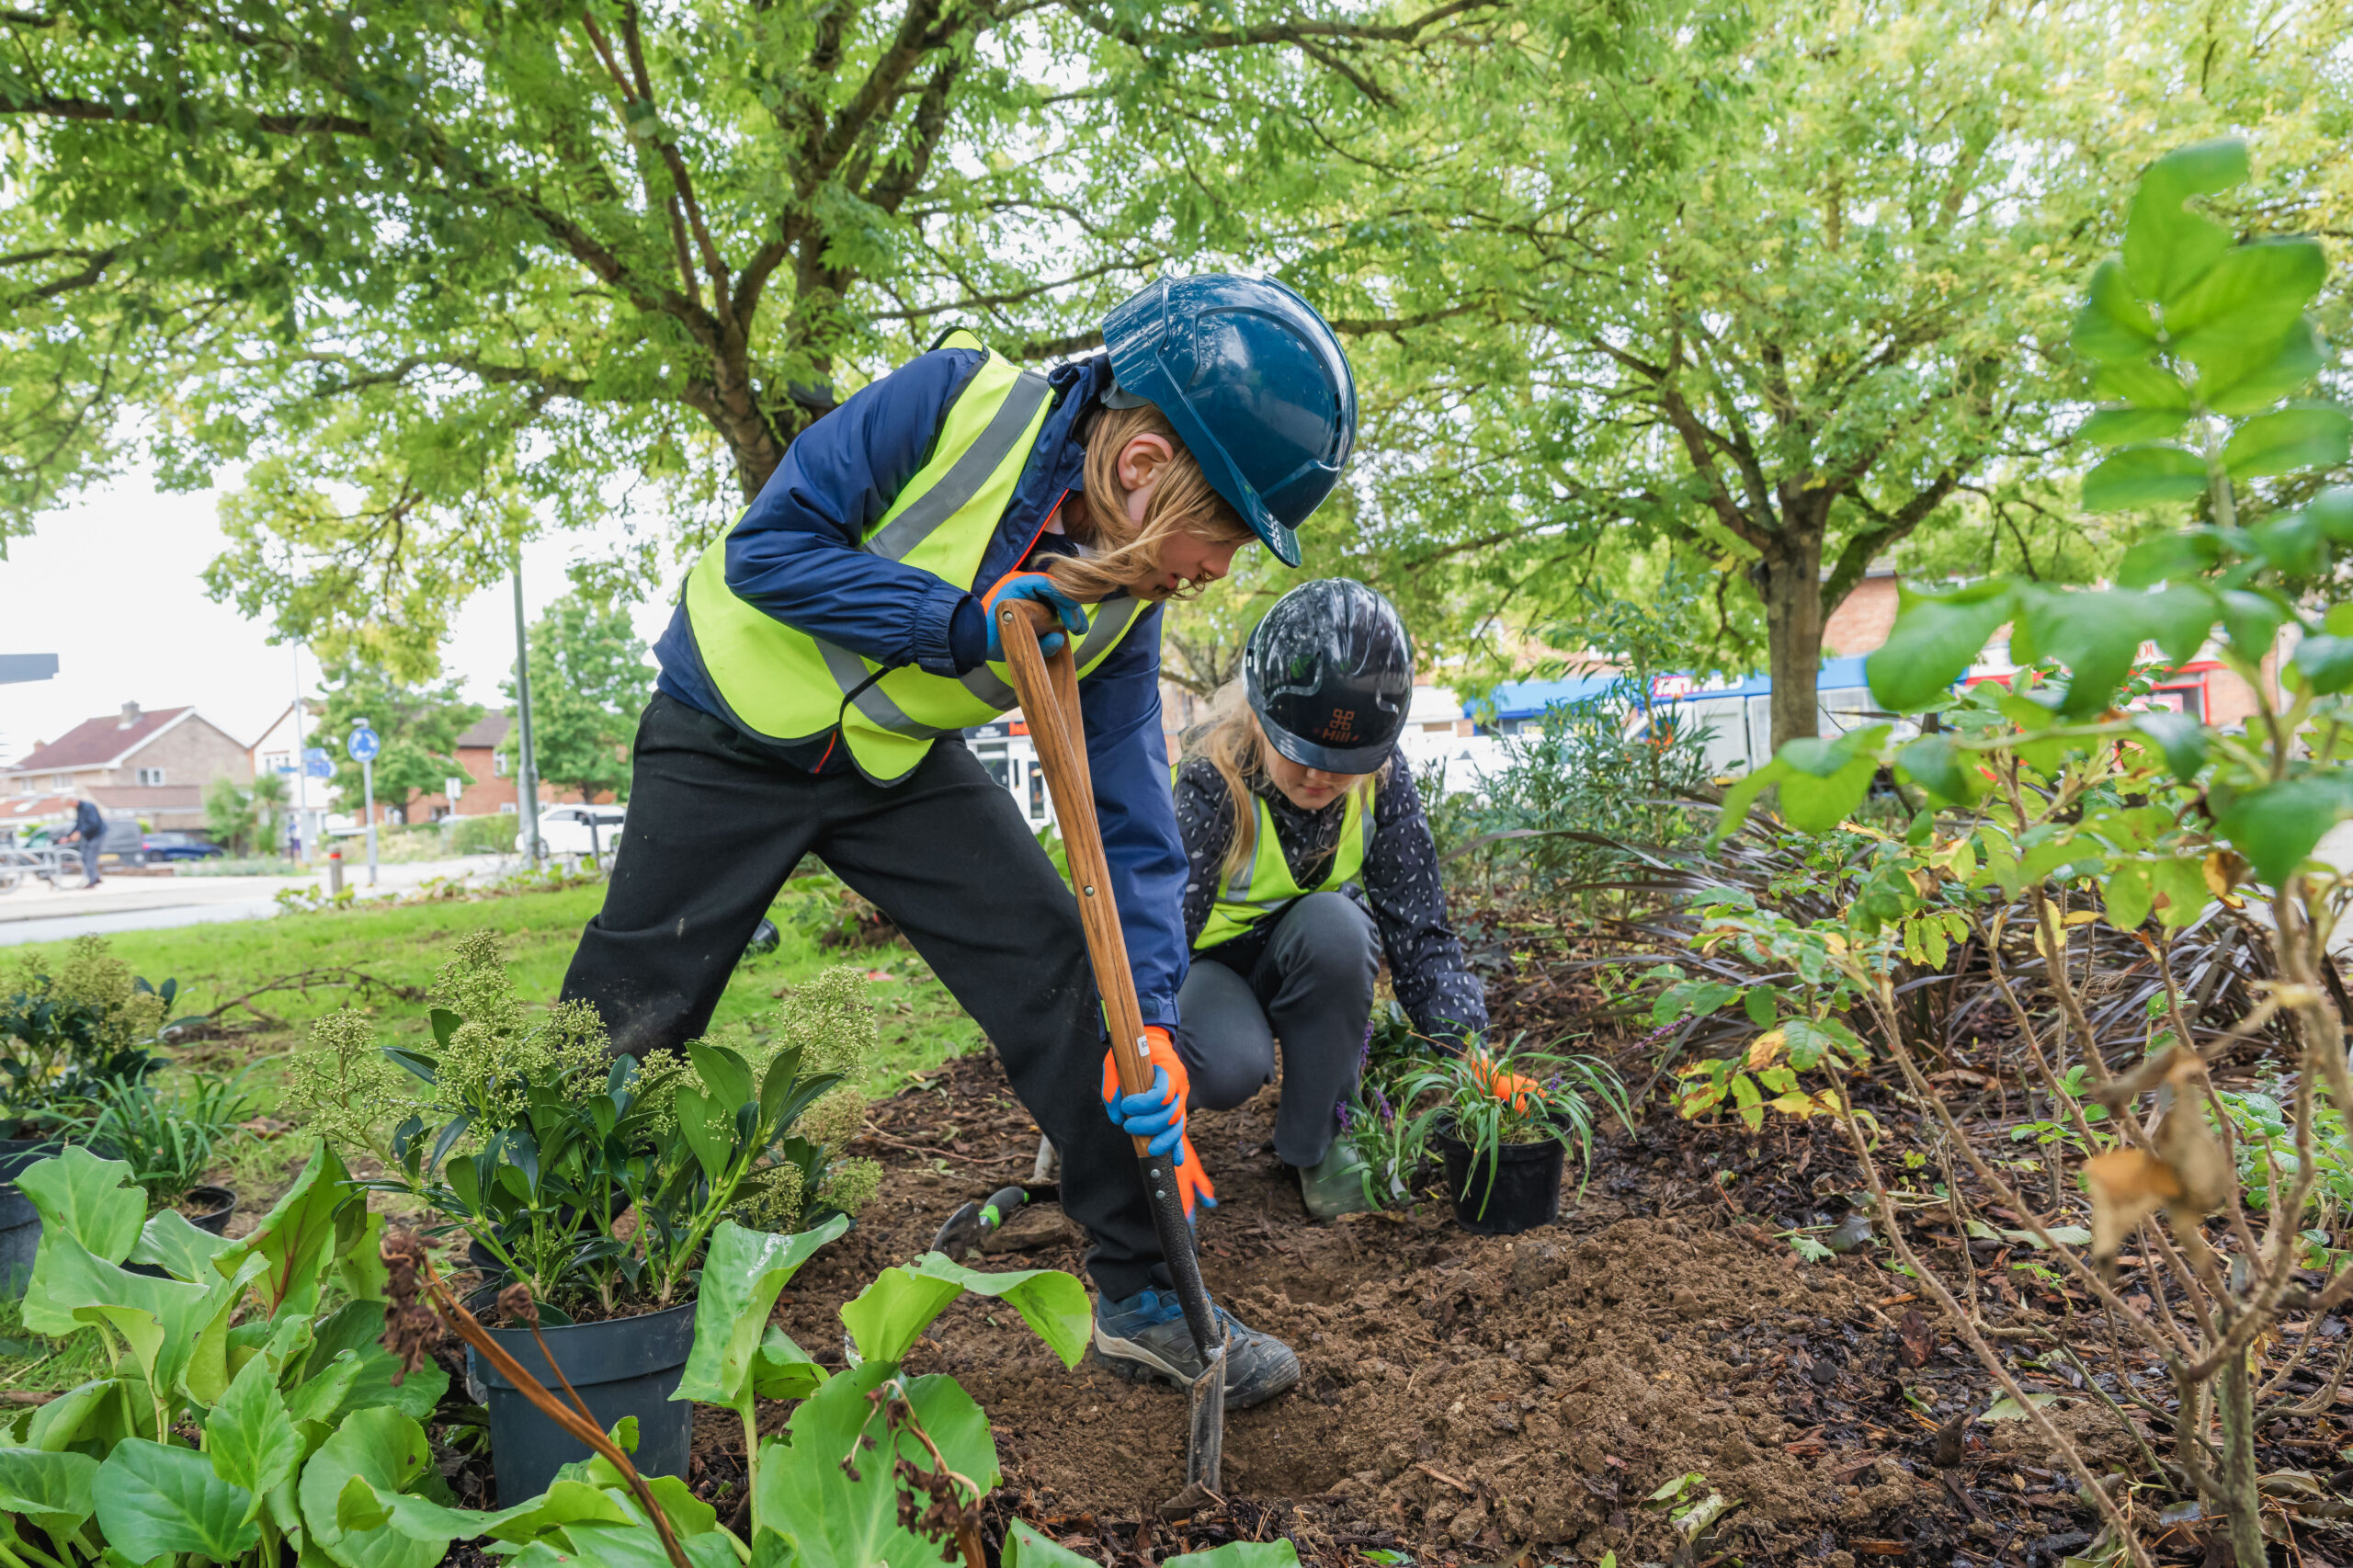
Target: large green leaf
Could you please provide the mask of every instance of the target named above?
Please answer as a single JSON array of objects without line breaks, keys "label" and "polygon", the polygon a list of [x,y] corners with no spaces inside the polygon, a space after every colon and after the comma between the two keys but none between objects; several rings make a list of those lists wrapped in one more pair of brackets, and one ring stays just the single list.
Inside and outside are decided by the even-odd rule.
[{"label": "large green leaf", "polygon": [[320,1138],[290,1187],[240,1244],[251,1255],[265,1258],[269,1266],[262,1278],[265,1298],[273,1316],[287,1308],[307,1315],[317,1311],[324,1276],[337,1239],[337,1219],[347,1205],[358,1201],[339,1158]]},{"label": "large green leaf", "polygon": [[2075,592],[2028,585],[2020,588],[2022,637],[2014,637],[2013,655],[2030,645],[2037,657],[2056,660],[2069,670],[2069,678],[2056,712],[2063,719],[2081,720],[2105,710],[2138,657],[2141,644],[2154,631],[2153,595],[2129,590]]},{"label": "large green leaf", "polygon": [[292,1402],[301,1406],[297,1418],[335,1423],[352,1411],[370,1405],[389,1405],[422,1421],[430,1415],[448,1385],[448,1372],[429,1362],[394,1384],[400,1362],[381,1344],[387,1307],[381,1299],[349,1302],[319,1325],[304,1368],[305,1381],[297,1386]]},{"label": "large green leaf", "polygon": [[2110,924],[2124,931],[2137,930],[2148,918],[2154,892],[2149,867],[2143,862],[2127,861],[2112,868],[2102,887],[2106,915]]},{"label": "large green leaf", "polygon": [[69,1145],[61,1155],[34,1163],[17,1176],[17,1187],[41,1216],[43,1240],[53,1235],[70,1236],[90,1254],[109,1263],[122,1263],[138,1241],[147,1209],[143,1192],[131,1182],[131,1166],[120,1161],[102,1159],[80,1145]]},{"label": "large green leaf", "polygon": [[745,1400],[769,1315],[779,1293],[814,1252],[847,1229],[848,1218],[838,1214],[822,1227],[790,1236],[758,1233],[723,1220],[712,1232],[699,1283],[693,1344],[681,1381],[672,1398],[737,1407]]},{"label": "large green leaf", "polygon": [[2109,366],[2128,366],[2144,359],[2157,346],[2156,327],[2144,303],[2135,295],[2121,263],[2111,259],[2099,264],[2091,278],[2087,300],[2074,324],[2072,340],[2077,350],[2095,361]]},{"label": "large green leaf", "polygon": [[2325,347],[2309,320],[2299,318],[2277,342],[2249,344],[2239,347],[2219,347],[2206,356],[2200,379],[2199,396],[2211,409],[2228,417],[2253,415],[2307,386],[2326,364]]},{"label": "large green leaf", "polygon": [[145,1562],[170,1553],[195,1553],[229,1563],[259,1543],[260,1527],[251,1519],[256,1500],[244,1490],[218,1478],[205,1454],[132,1437],[116,1444],[97,1473],[94,1513],[111,1548],[131,1562]]},{"label": "large green leaf", "polygon": [[688,1045],[688,1055],[698,1075],[716,1108],[731,1118],[736,1108],[756,1097],[752,1073],[743,1057],[731,1050],[697,1041]]},{"label": "large green leaf", "polygon": [[2158,535],[2128,548],[2118,571],[2118,584],[2127,588],[2148,588],[2164,582],[2183,583],[2197,578],[2221,560],[2222,541],[2218,529],[2186,529]]},{"label": "large green leaf", "polygon": [[94,1482],[100,1467],[97,1460],[85,1454],[21,1447],[0,1449],[0,1514],[28,1520],[55,1539],[71,1533],[91,1516],[95,1504]]},{"label": "large green leaf", "polygon": [[1790,826],[1806,833],[1830,832],[1846,820],[1861,802],[1878,768],[1877,748],[1890,727],[1881,723],[1831,741],[1801,739],[1785,744],[1776,759],[1785,769],[1779,784],[1781,814]]},{"label": "large green leaf", "polygon": [[423,1428],[412,1418],[388,1408],[373,1407],[350,1414],[304,1467],[298,1487],[302,1518],[313,1542],[342,1568],[433,1568],[447,1549],[397,1531],[382,1529],[346,1530],[339,1519],[338,1501],[350,1479],[361,1477],[377,1494],[404,1492],[423,1477],[430,1462],[430,1449]]},{"label": "large green leaf", "polygon": [[2162,924],[2177,930],[2194,923],[2214,898],[2205,877],[2202,858],[2177,858],[2155,862],[2150,869],[2155,912]]},{"label": "large green leaf", "polygon": [[934,1251],[908,1267],[918,1275],[959,1283],[967,1291],[1001,1300],[1011,1305],[1067,1367],[1075,1369],[1092,1338],[1092,1310],[1085,1287],[1074,1277],[1059,1270],[1035,1270],[992,1273],[970,1269]]},{"label": "large green leaf", "polygon": [[1989,638],[2012,617],[2014,597],[2009,583],[1998,579],[1974,585],[1947,596],[1904,596],[1895,623],[1885,643],[1867,658],[1866,670],[1873,698],[1886,709],[1899,712],[1915,711],[1943,698],[1981,654]]},{"label": "large green leaf", "polygon": [[2324,695],[2339,693],[2353,687],[2353,638],[2323,634],[2306,637],[2296,648],[2292,665],[2312,690]]},{"label": "large green leaf", "polygon": [[2268,594],[2241,589],[2228,589],[2217,595],[2225,633],[2234,650],[2252,664],[2269,655],[2281,625],[2290,618],[2290,608]]},{"label": "large green leaf", "polygon": [[[36,1409],[24,1435],[25,1445],[49,1451],[63,1451],[83,1442],[105,1442],[104,1428],[121,1425],[127,1399],[121,1380],[110,1377],[87,1381],[55,1396]],[[143,1405],[145,1399],[143,1391],[137,1396]]]},{"label": "large green leaf", "polygon": [[304,1440],[295,1427],[277,1383],[275,1369],[267,1357],[256,1355],[236,1374],[205,1421],[206,1450],[215,1473],[223,1481],[253,1494],[256,1510],[267,1493],[292,1477],[304,1453]]},{"label": "large green leaf", "polygon": [[2326,566],[2326,542],[2317,519],[2303,509],[2274,514],[2253,525],[2247,531],[2264,560],[2285,576],[2305,576],[2317,574]]},{"label": "large green leaf", "polygon": [[2179,447],[2166,444],[2150,444],[2121,448],[2087,472],[2082,483],[2082,504],[2086,510],[2099,512],[2157,506],[2193,499],[2204,491],[2209,481],[2205,460]]},{"label": "large green leaf", "polygon": [[128,1256],[128,1261],[163,1267],[176,1278],[208,1284],[220,1275],[210,1263],[214,1257],[240,1250],[240,1241],[200,1230],[176,1210],[166,1209],[147,1220]]},{"label": "large green leaf", "polygon": [[2230,233],[2208,217],[2185,210],[2184,201],[2193,196],[2213,194],[2248,178],[2249,167],[2245,143],[2233,139],[2218,139],[2181,147],[2157,160],[2145,171],[2131,205],[2123,248],[2123,265],[2139,296],[2171,306],[2212,268],[2232,245]]},{"label": "large green leaf", "polygon": [[2353,486],[2335,485],[2325,489],[2302,509],[2313,519],[2325,536],[2338,544],[2353,544]]},{"label": "large green leaf", "polygon": [[2325,278],[2325,256],[2317,240],[2297,237],[2234,246],[2165,316],[2172,351],[2205,369],[2271,352],[2288,335]]},{"label": "large green leaf", "polygon": [[142,1374],[159,1388],[172,1388],[195,1351],[197,1337],[210,1318],[210,1292],[201,1285],[129,1273],[118,1265],[94,1256],[69,1232],[42,1235],[33,1274],[20,1310],[26,1327],[54,1337],[101,1321],[123,1337]]},{"label": "large green leaf", "polygon": [[[892,1378],[896,1369],[885,1362],[872,1361],[836,1376],[796,1409],[789,1425],[790,1444],[765,1443],[759,1462],[757,1507],[764,1521],[790,1521],[799,1568],[938,1568],[940,1546],[901,1528],[892,1464],[900,1456],[928,1471],[931,1460],[910,1433],[887,1440],[883,1418],[867,1396]],[[901,1380],[908,1403],[949,1467],[986,1491],[1001,1481],[995,1445],[981,1408],[950,1378],[937,1375]],[[854,1481],[839,1462],[847,1456],[858,1475]],[[860,1436],[872,1437],[877,1448],[860,1449]]]},{"label": "large green leaf", "polygon": [[2353,809],[2353,781],[2335,774],[2309,776],[2270,784],[2237,796],[2216,823],[2222,836],[2245,856],[2260,880],[2276,888],[2305,860],[2328,829]]},{"label": "large green leaf", "polygon": [[1902,747],[1894,758],[1898,768],[1910,780],[1942,800],[1958,807],[1972,804],[1984,786],[1977,759],[1959,751],[1949,733],[1923,733]]},{"label": "large green leaf", "polygon": [[2205,728],[2198,720],[2181,712],[2157,709],[2134,715],[2132,727],[2154,741],[2170,770],[2185,783],[2192,779],[2203,766],[2206,755]]},{"label": "large green leaf", "polygon": [[2134,442],[2166,440],[2178,434],[2188,420],[2188,408],[2143,409],[2130,405],[2101,408],[2087,418],[2076,432],[2076,438],[2089,445],[2113,446]]},{"label": "large green leaf", "polygon": [[2262,477],[2304,469],[2335,467],[2344,462],[2353,448],[2353,423],[2341,409],[2325,403],[2302,402],[2245,422],[2230,437],[2222,453],[2223,465],[2234,478]]},{"label": "large green leaf", "polygon": [[676,1114],[680,1130],[707,1178],[717,1183],[733,1153],[733,1126],[732,1115],[723,1118],[720,1108],[691,1088],[680,1088],[675,1096]]},{"label": "large green leaf", "polygon": [[2193,403],[2188,387],[2169,369],[2143,358],[2100,366],[2093,376],[2093,392],[2102,398],[2122,402],[2141,410],[2188,412]]},{"label": "large green leaf", "polygon": [[828,1379],[827,1371],[813,1360],[781,1327],[771,1324],[765,1332],[752,1370],[753,1392],[761,1399],[787,1400],[805,1398]]}]

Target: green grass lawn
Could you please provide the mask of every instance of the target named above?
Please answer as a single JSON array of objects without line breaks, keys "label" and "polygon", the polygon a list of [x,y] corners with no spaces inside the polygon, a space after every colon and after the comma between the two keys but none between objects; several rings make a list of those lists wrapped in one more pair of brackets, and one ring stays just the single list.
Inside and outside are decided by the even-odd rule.
[{"label": "green grass lawn", "polygon": [[[478,901],[282,915],[270,918],[119,934],[107,939],[111,951],[153,983],[178,980],[175,1016],[209,1013],[256,989],[306,974],[318,977],[304,989],[273,990],[251,999],[266,1018],[237,1008],[226,1020],[232,1032],[189,1044],[172,1053],[186,1067],[214,1073],[240,1072],[257,1113],[277,1107],[279,1064],[310,1021],[338,1007],[357,1005],[378,1017],[386,1044],[426,1033],[426,1003],[401,998],[392,987],[426,988],[460,935],[486,927],[503,935],[518,991],[540,1004],[554,1001],[582,927],[601,905],[604,887],[594,885]],[[712,1021],[713,1036],[765,1030],[781,990],[844,962],[865,971],[880,1019],[882,1051],[865,1088],[877,1096],[902,1087],[909,1076],[984,1043],[979,1028],[904,943],[827,950],[816,939],[836,913],[839,884],[821,876],[790,883],[770,914],[783,935],[779,949],[738,966]],[[0,1302],[0,1390],[43,1391],[69,1388],[96,1374],[105,1361],[95,1330],[52,1343],[29,1336],[18,1326],[14,1302]],[[304,1142],[296,1131],[241,1140],[214,1176],[239,1190],[241,1215],[258,1215],[283,1188]],[[0,970],[25,959],[57,960],[63,943],[0,949]]]},{"label": "green grass lawn", "polygon": [[[110,950],[152,982],[178,981],[175,1015],[204,1014],[264,987],[316,977],[301,989],[276,989],[251,997],[249,1008],[236,1007],[224,1021],[239,1033],[186,1053],[206,1064],[259,1063],[292,1044],[306,1023],[337,1007],[358,1006],[384,1021],[387,1042],[426,1030],[426,1004],[400,997],[392,987],[426,988],[460,934],[487,928],[502,935],[519,992],[540,1004],[554,1001],[582,928],[602,905],[603,885],[483,900],[284,915],[268,918],[118,934],[108,938]],[[779,991],[843,962],[868,971],[882,1019],[883,1054],[867,1087],[878,1095],[899,1087],[907,1075],[982,1044],[981,1031],[904,944],[827,950],[817,941],[838,886],[823,877],[790,885],[771,912],[783,937],[775,952],[748,959],[734,972],[712,1021],[712,1034],[763,1029]],[[58,959],[63,943],[8,949],[0,963]],[[267,1094],[267,1072],[257,1072],[256,1087]]]}]

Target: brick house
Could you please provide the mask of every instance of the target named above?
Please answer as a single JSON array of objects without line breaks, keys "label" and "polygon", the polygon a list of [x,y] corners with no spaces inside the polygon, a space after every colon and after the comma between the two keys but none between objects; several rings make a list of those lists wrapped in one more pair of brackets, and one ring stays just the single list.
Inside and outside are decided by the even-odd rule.
[{"label": "brick house", "polygon": [[[416,795],[408,804],[408,821],[437,821],[452,815],[472,816],[515,812],[519,793],[509,757],[501,753],[515,722],[510,714],[494,712],[484,715],[458,737],[454,750],[457,763],[474,782],[464,786],[454,808],[446,794],[438,791]],[[555,787],[541,779],[537,792],[542,808],[563,798]],[[610,801],[608,791],[599,801]]]},{"label": "brick house", "polygon": [[205,826],[203,790],[216,777],[226,776],[241,785],[251,783],[254,764],[248,748],[189,707],[144,711],[137,703],[125,703],[119,715],[89,719],[52,743],[41,744],[0,774],[0,799],[16,803],[41,796],[87,797],[112,817],[134,817],[153,829],[202,832]]}]

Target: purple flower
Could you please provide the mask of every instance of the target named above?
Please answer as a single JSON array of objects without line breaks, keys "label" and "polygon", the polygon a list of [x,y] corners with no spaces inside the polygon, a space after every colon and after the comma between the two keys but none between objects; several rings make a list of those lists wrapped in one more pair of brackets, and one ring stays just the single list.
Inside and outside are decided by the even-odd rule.
[{"label": "purple flower", "polygon": [[1336,1114],[1339,1128],[1343,1133],[1349,1130],[1353,1118],[1353,1108],[1349,1102],[1343,1100],[1336,1108]]}]

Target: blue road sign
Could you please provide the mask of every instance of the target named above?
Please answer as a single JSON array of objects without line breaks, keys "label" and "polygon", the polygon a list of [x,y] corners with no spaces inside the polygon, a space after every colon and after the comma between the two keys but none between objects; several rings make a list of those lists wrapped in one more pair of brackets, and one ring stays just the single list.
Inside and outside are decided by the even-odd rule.
[{"label": "blue road sign", "polygon": [[364,763],[370,762],[381,752],[381,741],[376,732],[369,728],[363,726],[353,729],[347,740],[346,748],[353,760]]},{"label": "blue road sign", "polygon": [[320,747],[308,747],[303,752],[303,772],[307,778],[327,778],[332,777],[334,769],[331,758],[326,749]]}]

